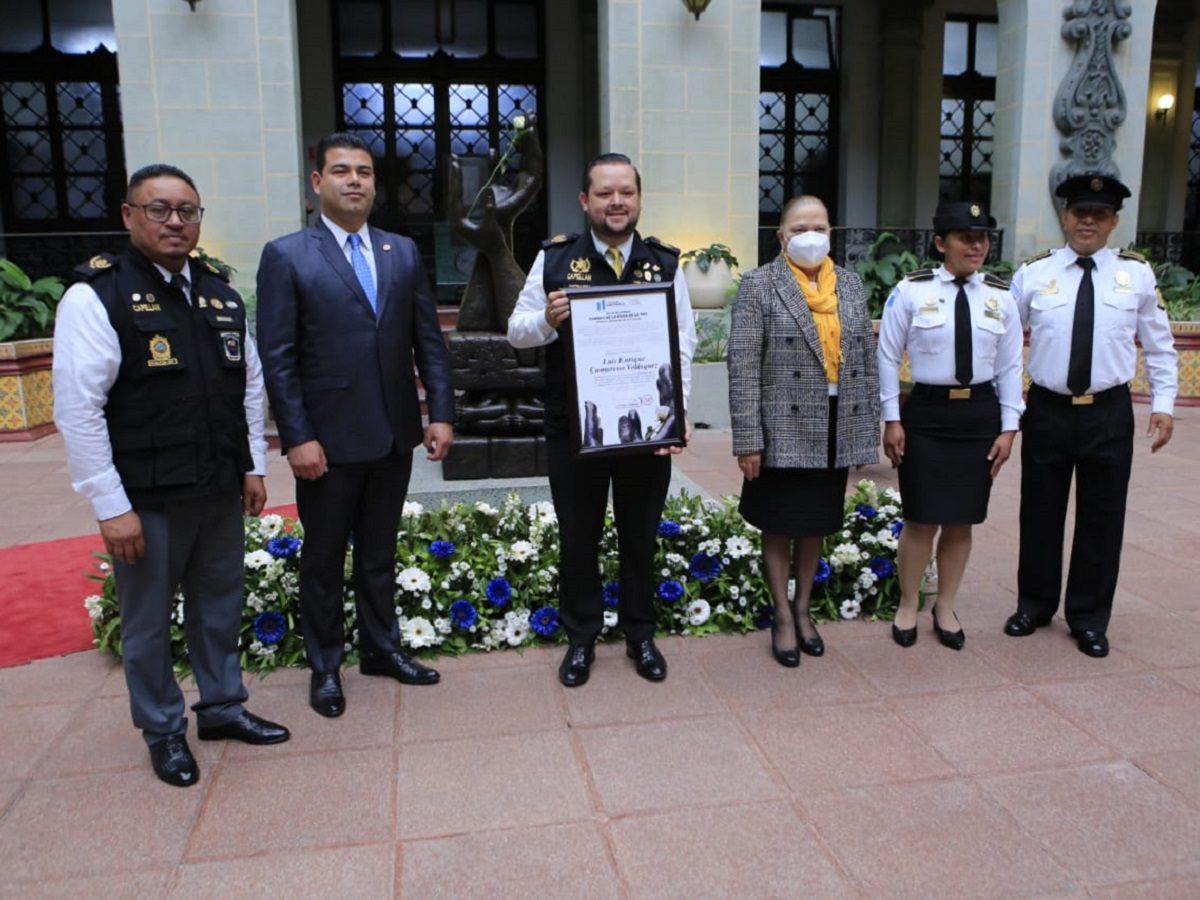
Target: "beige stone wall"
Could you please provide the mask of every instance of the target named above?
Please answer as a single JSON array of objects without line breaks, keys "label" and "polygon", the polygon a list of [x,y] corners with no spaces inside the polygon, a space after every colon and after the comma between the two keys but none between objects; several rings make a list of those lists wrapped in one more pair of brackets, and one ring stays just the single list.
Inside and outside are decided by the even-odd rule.
[{"label": "beige stone wall", "polygon": [[302,223],[295,16],[290,0],[202,0],[194,13],[183,0],[112,0],[117,38],[126,162],[129,173],[151,162],[167,162],[185,169],[197,182],[206,210],[200,245],[238,268],[237,284],[244,289],[251,288],[261,248],[268,239],[296,228]]}]

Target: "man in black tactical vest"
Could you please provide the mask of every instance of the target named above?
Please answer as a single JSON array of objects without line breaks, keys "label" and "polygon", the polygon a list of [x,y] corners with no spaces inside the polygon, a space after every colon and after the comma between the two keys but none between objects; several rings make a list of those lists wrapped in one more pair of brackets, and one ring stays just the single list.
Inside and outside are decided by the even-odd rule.
[{"label": "man in black tactical vest", "polygon": [[560,532],[559,612],[570,643],[559,670],[560,681],[569,688],[586,683],[594,657],[594,642],[605,624],[598,556],[610,483],[619,545],[620,565],[618,615],[638,675],[659,682],[667,675],[666,662],[654,644],[655,622],[653,563],[658,525],[671,478],[670,454],[681,452],[678,446],[645,454],[576,458],[568,429],[567,363],[561,335],[568,326],[569,308],[565,288],[653,281],[673,284],[685,406],[690,386],[690,362],[696,339],[692,309],[678,263],[678,250],[650,237],[643,240],[636,231],[641,205],[641,177],[627,156],[611,153],[596,157],[587,167],[579,199],[590,229],[581,235],[561,235],[545,242],[529,273],[508,325],[508,339],[517,348],[546,346],[545,423],[549,479]]},{"label": "man in black tactical vest", "polygon": [[188,787],[200,778],[187,742],[183,695],[172,673],[171,626],[177,588],[184,593],[182,620],[200,700],[194,706],[201,740],[233,739],[259,745],[287,741],[287,729],[246,712],[238,649],[243,603],[243,515],[258,515],[266,501],[262,373],[241,298],[217,269],[189,256],[198,242],[203,209],[192,178],[174,166],[147,165],[132,175],[122,213],[132,246],[120,255],[99,254],[75,270],[80,280],[65,293],[57,315],[53,372],[56,424],[64,439],[74,488],[93,503],[106,549],[112,557],[121,617],[121,649],[134,724],[142,729],[156,775],[169,784]]}]

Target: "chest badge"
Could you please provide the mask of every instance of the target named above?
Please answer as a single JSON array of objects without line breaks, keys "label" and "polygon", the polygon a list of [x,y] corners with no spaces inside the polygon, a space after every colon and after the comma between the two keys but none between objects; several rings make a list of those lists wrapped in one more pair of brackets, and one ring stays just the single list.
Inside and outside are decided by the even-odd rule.
[{"label": "chest badge", "polygon": [[177,366],[179,362],[177,358],[173,357],[170,342],[166,337],[160,334],[155,334],[149,341],[150,359],[146,362],[149,367]]},{"label": "chest badge", "polygon": [[586,257],[578,257],[570,261],[569,266],[568,280],[574,282],[591,282],[591,260]]},{"label": "chest badge", "polygon": [[1038,289],[1037,293],[1044,296],[1051,295],[1055,295],[1059,293],[1056,279],[1051,279],[1049,283],[1043,288]]},{"label": "chest badge", "polygon": [[1119,293],[1132,293],[1133,291],[1131,286],[1132,280],[1129,272],[1125,270],[1118,270],[1114,276],[1114,284],[1115,282],[1114,292]]},{"label": "chest badge", "polygon": [[233,363],[237,363],[241,362],[243,356],[241,336],[239,332],[231,331],[221,332],[222,344],[226,360]]},{"label": "chest badge", "polygon": [[984,313],[985,317],[991,318],[999,320],[1001,317],[999,300],[995,297],[988,297],[985,301],[985,306]]},{"label": "chest badge", "polygon": [[224,306],[223,302],[217,298],[211,298],[209,302],[210,306],[214,309],[221,310]]}]

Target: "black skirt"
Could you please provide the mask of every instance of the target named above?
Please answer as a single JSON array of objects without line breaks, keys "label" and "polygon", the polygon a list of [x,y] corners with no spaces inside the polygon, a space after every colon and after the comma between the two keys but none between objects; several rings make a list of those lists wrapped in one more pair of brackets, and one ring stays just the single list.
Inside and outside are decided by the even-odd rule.
[{"label": "black skirt", "polygon": [[827,448],[828,468],[818,469],[761,467],[758,479],[743,481],[739,511],[746,521],[764,532],[795,537],[825,536],[841,529],[844,516],[845,497],[849,468],[833,468],[836,452],[837,397],[830,397],[829,432]]},{"label": "black skirt", "polygon": [[973,386],[971,399],[949,400],[945,390],[917,385],[901,409],[901,420],[905,433],[905,453],[898,471],[904,518],[919,523],[944,525],[977,524],[986,520],[992,482],[987,454],[1000,432],[1000,408],[994,390],[987,386]]}]

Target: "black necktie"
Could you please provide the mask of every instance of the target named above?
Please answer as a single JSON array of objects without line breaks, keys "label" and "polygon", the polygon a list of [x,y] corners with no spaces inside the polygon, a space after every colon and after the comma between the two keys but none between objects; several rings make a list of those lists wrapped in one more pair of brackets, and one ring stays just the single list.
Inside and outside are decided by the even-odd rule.
[{"label": "black necktie", "polygon": [[1076,262],[1083,270],[1083,274],[1076,297],[1068,372],[1067,385],[1072,394],[1077,396],[1085,394],[1090,388],[1093,348],[1094,312],[1094,286],[1092,277],[1095,261],[1090,257],[1079,257]]},{"label": "black necktie", "polygon": [[970,385],[973,379],[973,352],[971,330],[971,320],[969,303],[965,288],[968,279],[962,276],[954,278],[954,283],[958,286],[955,309],[955,370],[956,378],[960,385]]},{"label": "black necktie", "polygon": [[190,298],[187,281],[180,273],[174,273],[170,279],[170,285],[179,291],[190,304]]}]

